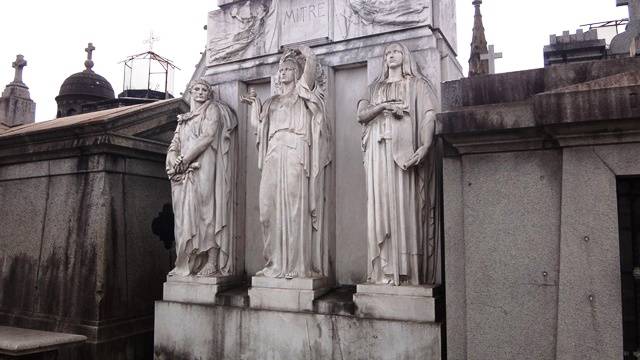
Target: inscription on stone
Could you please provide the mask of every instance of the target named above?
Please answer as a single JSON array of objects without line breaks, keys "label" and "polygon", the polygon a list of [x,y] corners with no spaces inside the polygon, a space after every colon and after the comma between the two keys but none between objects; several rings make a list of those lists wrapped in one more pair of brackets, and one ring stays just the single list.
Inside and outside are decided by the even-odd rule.
[{"label": "inscription on stone", "polygon": [[332,2],[328,0],[285,0],[281,2],[280,16],[281,32],[281,46],[298,43],[320,40],[331,39],[332,13]]}]

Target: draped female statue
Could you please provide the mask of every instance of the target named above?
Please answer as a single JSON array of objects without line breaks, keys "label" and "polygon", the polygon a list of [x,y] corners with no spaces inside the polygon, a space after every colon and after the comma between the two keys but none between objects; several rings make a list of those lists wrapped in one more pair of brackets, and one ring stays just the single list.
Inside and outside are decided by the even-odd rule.
[{"label": "draped female statue", "polygon": [[364,127],[362,142],[367,192],[367,210],[368,268],[367,283],[400,285],[405,284],[415,285],[435,282],[436,265],[434,208],[435,204],[435,176],[433,136],[435,123],[434,92],[428,81],[421,76],[412,60],[410,51],[403,44],[395,43],[387,46],[384,51],[383,73],[369,86],[369,99],[360,101],[358,105],[358,120]]},{"label": "draped female statue", "polygon": [[234,259],[235,247],[233,238],[234,230],[233,204],[237,146],[236,137],[237,119],[228,106],[212,99],[213,93],[210,85],[205,80],[198,80],[190,87],[191,103],[190,112],[178,116],[178,124],[167,155],[166,168],[171,184],[173,208],[175,221],[176,257],[175,267],[169,275],[225,276],[234,274]]},{"label": "draped female statue", "polygon": [[263,104],[253,90],[241,100],[251,106],[250,116],[252,124],[256,127],[259,168],[261,172],[259,195],[260,217],[266,265],[257,275],[278,278],[313,277],[326,276],[328,260],[325,199],[325,170],[331,159],[330,146],[331,132],[326,114],[324,97],[316,83],[316,58],[307,46],[296,49],[286,49],[280,61],[278,71],[278,94],[271,97]]}]

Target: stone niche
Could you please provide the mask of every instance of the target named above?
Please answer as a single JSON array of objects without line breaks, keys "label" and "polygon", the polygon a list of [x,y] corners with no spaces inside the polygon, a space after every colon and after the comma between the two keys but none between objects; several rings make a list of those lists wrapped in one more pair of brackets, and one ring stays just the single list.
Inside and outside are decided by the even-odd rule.
[{"label": "stone niche", "polygon": [[3,205],[0,212],[0,324],[12,326],[85,335],[89,341],[71,352],[60,355],[64,359],[148,359],[152,357],[153,301],[162,298],[162,283],[173,262],[173,254],[153,232],[152,225],[165,205],[171,203],[170,189],[164,168],[166,150],[176,124],[176,115],[189,109],[181,98],[147,104],[113,109],[16,127],[6,131],[0,137],[0,198]]},{"label": "stone niche", "polygon": [[[368,85],[381,74],[384,46],[399,41],[408,47],[422,72],[434,85],[437,97],[441,81],[461,78],[462,74],[451,39],[455,38],[455,24],[445,23],[448,33],[444,33],[439,25],[446,15],[438,11],[452,12],[454,1],[384,1],[332,0],[276,1],[225,1],[220,9],[209,13],[207,56],[204,77],[215,86],[215,93],[237,113],[240,152],[237,224],[239,243],[244,245],[244,272],[248,280],[264,266],[258,195],[260,177],[256,147],[255,130],[248,124],[248,106],[240,103],[240,98],[252,88],[263,101],[273,94],[281,47],[302,44],[310,45],[319,62],[318,83],[326,88],[328,113],[333,135],[333,160],[329,167],[327,202],[328,207],[330,287],[351,286],[365,282],[367,269],[366,226],[366,194],[361,141],[362,128],[355,119],[358,101],[368,97]],[[220,293],[213,306],[163,301],[156,304],[155,346],[157,359],[171,359],[183,356],[206,359],[340,358],[342,350],[344,358],[407,359],[419,356],[437,360],[441,355],[440,317],[430,321],[383,320],[372,314],[355,315],[352,292],[330,293],[314,301],[312,307],[296,311],[258,310],[250,307],[246,288]],[[372,17],[364,3],[372,5],[384,16]],[[173,326],[177,320],[194,326]],[[397,11],[404,11],[412,16],[399,16]]]}]

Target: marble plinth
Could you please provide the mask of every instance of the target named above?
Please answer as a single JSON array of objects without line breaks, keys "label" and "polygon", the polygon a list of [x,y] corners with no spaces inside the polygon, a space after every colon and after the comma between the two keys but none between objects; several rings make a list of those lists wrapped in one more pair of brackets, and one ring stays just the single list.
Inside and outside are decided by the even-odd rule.
[{"label": "marble plinth", "polygon": [[397,286],[365,284],[359,284],[353,297],[356,307],[356,316],[370,318],[427,322],[434,322],[436,319],[436,300],[433,286]]},{"label": "marble plinth", "polygon": [[249,360],[308,359],[366,359],[379,360],[422,359],[441,360],[441,325],[437,323],[359,318],[352,315],[321,314],[310,312],[278,311],[216,305],[212,306],[158,301],[155,308],[154,350],[156,359]]},{"label": "marble plinth", "polygon": [[264,309],[290,311],[313,311],[313,300],[320,296],[324,295],[329,289],[327,278],[302,278],[286,279],[272,278],[260,276],[254,276],[252,279],[252,286],[249,290],[250,307],[258,309]]},{"label": "marble plinth", "polygon": [[188,303],[201,304],[214,304],[216,295],[218,293],[236,286],[240,283],[240,279],[235,276],[205,277],[187,276],[168,276],[163,288],[163,300]]}]

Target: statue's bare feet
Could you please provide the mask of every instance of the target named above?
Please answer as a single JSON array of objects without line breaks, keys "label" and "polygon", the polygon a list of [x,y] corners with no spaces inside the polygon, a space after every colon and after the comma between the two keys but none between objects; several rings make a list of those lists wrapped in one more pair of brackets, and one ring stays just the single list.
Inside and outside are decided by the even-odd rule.
[{"label": "statue's bare feet", "polygon": [[197,274],[196,276],[201,277],[209,277],[214,276],[219,274],[218,270],[213,264],[207,263]]},{"label": "statue's bare feet", "polygon": [[291,271],[293,272],[290,272],[286,274],[285,275],[285,279],[292,279],[298,277],[298,273],[295,271]]}]

